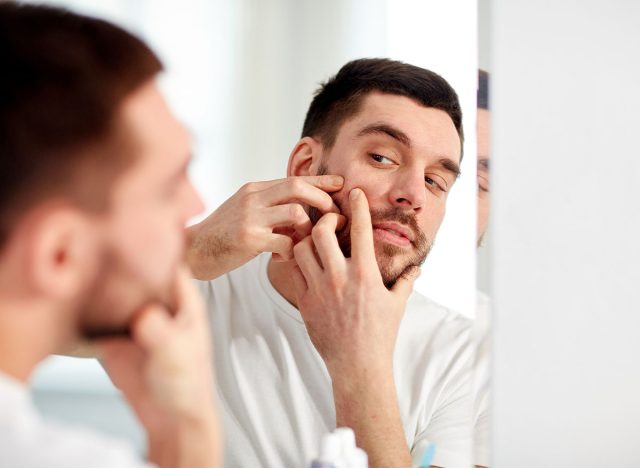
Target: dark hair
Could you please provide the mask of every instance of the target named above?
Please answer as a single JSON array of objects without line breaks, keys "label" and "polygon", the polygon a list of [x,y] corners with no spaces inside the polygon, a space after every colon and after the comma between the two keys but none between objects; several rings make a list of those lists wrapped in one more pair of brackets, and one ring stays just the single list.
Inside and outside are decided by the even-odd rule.
[{"label": "dark hair", "polygon": [[482,109],[489,110],[489,76],[488,72],[480,69],[478,72],[478,80],[477,103],[477,108]]},{"label": "dark hair", "polygon": [[410,64],[383,58],[360,59],[349,62],[342,67],[336,75],[323,84],[316,92],[307,113],[302,132],[302,136],[318,137],[327,148],[334,144],[339,129],[346,119],[357,114],[363,99],[367,93],[374,91],[408,97],[425,106],[442,110],[449,115],[459,135],[462,149],[463,138],[462,113],[457,94],[444,78],[433,72]]},{"label": "dark hair", "polygon": [[[81,204],[88,198],[100,199],[103,206],[107,204],[109,183],[134,159],[130,154],[123,155],[122,148],[103,151],[119,132],[117,114],[123,100],[162,70],[162,63],[143,42],[129,33],[105,21],[72,13],[61,8],[0,2],[0,175],[0,249],[7,239],[12,224],[28,209],[46,197],[59,194],[68,195]],[[88,168],[107,181],[90,185],[87,198]]]}]

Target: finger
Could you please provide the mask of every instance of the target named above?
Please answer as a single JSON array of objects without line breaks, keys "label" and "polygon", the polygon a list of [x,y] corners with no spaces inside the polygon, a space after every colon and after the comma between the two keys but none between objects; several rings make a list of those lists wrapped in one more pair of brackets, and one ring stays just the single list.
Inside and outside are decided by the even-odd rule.
[{"label": "finger", "polygon": [[[337,175],[317,175],[315,176],[299,176],[294,178],[302,180],[324,191],[330,192],[334,192],[340,190],[344,183],[344,177]],[[292,179],[295,177],[291,177],[288,179]]]},{"label": "finger", "polygon": [[373,240],[373,233],[368,202],[364,193],[361,189],[355,188],[350,193],[349,197],[352,216],[351,219],[351,231],[350,229],[352,259],[357,262],[362,264],[369,265],[375,261],[375,252]]},{"label": "finger", "polygon": [[132,335],[135,342],[141,346],[146,351],[152,351],[168,341],[171,334],[171,318],[167,309],[157,305],[149,305],[135,318],[131,326]]},{"label": "finger", "polygon": [[279,205],[268,208],[263,213],[264,218],[263,220],[266,225],[273,228],[284,227],[290,227],[294,229],[297,239],[301,239],[309,235],[313,226],[309,217],[303,206],[297,203],[288,203],[290,204]]},{"label": "finger", "polygon": [[308,287],[307,283],[299,267],[297,265],[293,268],[292,275],[292,281],[298,304],[299,301],[307,291]]},{"label": "finger", "polygon": [[293,259],[293,252],[294,242],[291,237],[281,234],[272,234],[269,238],[264,251],[268,252],[272,252],[272,258],[276,261],[288,261]]},{"label": "finger", "polygon": [[172,316],[176,321],[181,322],[192,320],[202,322],[206,322],[204,310],[205,308],[204,301],[192,279],[193,276],[189,268],[185,265],[180,265],[177,270],[174,282],[174,303],[171,308],[173,312]]},{"label": "finger", "polygon": [[[294,201],[298,201],[314,207],[324,213],[329,212],[333,212],[340,213],[340,211],[327,191],[326,187],[330,187],[331,192],[338,190],[342,187],[342,182],[336,183],[343,180],[340,176],[312,176],[310,177],[293,177],[288,179],[282,183],[269,188],[261,193],[263,203],[273,206]],[[333,184],[327,184],[324,178],[336,178]]]},{"label": "finger", "polygon": [[143,353],[140,347],[128,339],[116,338],[118,339],[101,340],[96,345],[99,350],[100,355],[99,360],[113,384],[131,397],[142,393],[142,385],[138,379],[131,376],[139,376],[142,371],[142,363],[144,359]]},{"label": "finger", "polygon": [[309,236],[304,239],[295,245],[293,250],[295,260],[303,275],[307,285],[311,284],[322,275],[322,269],[313,250],[314,249],[311,237]]},{"label": "finger", "polygon": [[344,226],[346,222],[346,217],[333,213],[329,213],[322,216],[312,231],[312,239],[319,257],[325,270],[332,272],[336,272],[345,268],[346,262],[344,255],[340,248],[336,234],[336,231]]},{"label": "finger", "polygon": [[392,288],[391,290],[396,296],[404,301],[406,301],[411,293],[416,279],[420,276],[421,272],[420,268],[416,266],[411,266],[403,272]]},{"label": "finger", "polygon": [[312,185],[317,187],[325,191],[330,192],[341,190],[344,180],[341,176],[327,175],[321,175],[319,176],[301,176],[284,178],[267,181],[250,182],[245,184],[241,190],[248,192],[255,192],[265,190],[293,179],[301,179]]}]

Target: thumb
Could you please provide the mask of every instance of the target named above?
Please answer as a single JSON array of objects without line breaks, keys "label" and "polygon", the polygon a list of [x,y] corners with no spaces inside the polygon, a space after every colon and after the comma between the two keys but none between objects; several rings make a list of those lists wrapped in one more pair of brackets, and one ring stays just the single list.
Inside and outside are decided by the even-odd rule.
[{"label": "thumb", "polygon": [[148,305],[135,320],[131,327],[133,337],[135,342],[139,344],[144,350],[151,351],[165,343],[171,332],[171,318],[168,311],[163,307],[156,305]]},{"label": "thumb", "polygon": [[415,280],[420,276],[421,272],[420,268],[417,266],[409,266],[401,275],[394,285],[391,290],[394,294],[399,297],[403,300],[407,300],[412,291]]}]

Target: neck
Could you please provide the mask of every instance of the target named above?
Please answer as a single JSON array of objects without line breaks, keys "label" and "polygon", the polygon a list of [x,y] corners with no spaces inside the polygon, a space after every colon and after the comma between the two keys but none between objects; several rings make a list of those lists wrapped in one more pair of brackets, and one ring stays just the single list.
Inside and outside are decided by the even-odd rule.
[{"label": "neck", "polygon": [[296,294],[291,279],[293,271],[296,265],[295,261],[281,262],[276,262],[270,259],[267,269],[268,278],[275,289],[281,295],[292,305],[297,308]]},{"label": "neck", "polygon": [[26,384],[36,366],[45,358],[59,349],[63,338],[59,332],[62,328],[62,315],[36,300],[29,301],[12,299],[0,294],[0,371]]}]

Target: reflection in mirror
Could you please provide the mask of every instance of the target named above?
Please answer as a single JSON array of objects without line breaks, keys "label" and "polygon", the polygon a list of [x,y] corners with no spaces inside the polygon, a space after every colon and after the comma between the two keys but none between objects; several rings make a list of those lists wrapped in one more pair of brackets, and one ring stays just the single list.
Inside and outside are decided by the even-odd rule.
[{"label": "reflection in mirror", "polygon": [[474,327],[474,341],[476,346],[474,379],[473,384],[474,406],[473,420],[474,440],[473,463],[479,467],[489,467],[491,460],[490,446],[491,436],[490,406],[491,396],[490,388],[491,350],[490,344],[491,334],[491,305],[489,293],[490,289],[490,269],[489,260],[491,244],[491,234],[489,230],[490,200],[490,101],[489,97],[490,67],[490,2],[486,0],[478,0],[478,63],[480,68],[478,75],[476,136],[477,140],[477,187],[478,207],[477,230],[477,306]]},{"label": "reflection in mirror", "polygon": [[[321,204],[321,214],[336,207],[353,222],[353,210],[346,188],[361,187],[372,209],[397,207],[395,216],[379,210],[375,232],[377,264],[414,242],[420,229],[435,239],[407,308],[381,288],[377,297],[370,288],[367,295],[386,307],[384,320],[391,320],[374,342],[370,335],[353,349],[322,338],[322,322],[310,337],[306,332],[321,315],[314,307],[331,295],[315,295],[303,307],[294,283],[309,285],[311,271],[286,270],[256,250],[243,256],[217,257],[211,264],[224,267],[216,273],[203,268],[200,275],[214,325],[216,366],[228,464],[242,466],[302,466],[318,455],[320,438],[341,424],[355,428],[357,445],[367,448],[372,465],[385,466],[385,456],[420,464],[424,454],[435,450],[434,466],[469,466],[471,450],[469,436],[471,348],[468,341],[469,319],[475,317],[476,173],[475,151],[477,50],[475,4],[470,1],[442,2],[289,2],[202,2],[185,10],[164,2],[54,2],[116,21],[142,35],[160,53],[168,71],[160,82],[172,105],[193,134],[195,160],[190,172],[207,206],[204,216],[193,220],[192,234],[213,232],[218,214],[226,228],[241,226],[228,220],[241,213],[232,197],[251,196],[247,206],[257,207],[255,193],[272,188],[268,183],[239,190],[244,184],[327,172],[345,176],[344,185],[320,188],[334,198],[305,194],[270,194],[288,204],[298,201]],[[343,121],[331,116],[339,125],[332,145],[315,133],[299,137],[314,91],[352,59],[389,56],[438,73],[456,90],[462,110],[465,137],[462,161],[455,119],[446,111],[397,95],[370,95]],[[34,378],[36,402],[45,414],[62,420],[86,423],[132,440],[144,451],[144,438],[134,418],[98,366],[87,361],[71,364],[64,358],[54,358]],[[307,234],[303,215],[303,222],[275,226],[277,234]],[[358,379],[356,373],[375,356],[374,380]],[[371,432],[366,418],[389,420],[382,432]],[[385,340],[397,344],[395,354],[384,346]],[[397,215],[398,210],[418,213],[411,217]],[[351,360],[330,353],[342,350]],[[390,445],[373,444],[377,436]],[[342,345],[358,342],[351,335]],[[393,259],[390,269],[398,273],[398,266]],[[229,249],[241,243],[233,238]],[[453,177],[458,165],[462,176]]]},{"label": "reflection in mirror", "polygon": [[[476,316],[474,324],[474,339],[476,344],[475,369],[473,389],[474,399],[474,418],[473,422],[474,436],[474,464],[479,467],[488,467],[490,458],[489,446],[490,436],[489,404],[490,398],[490,382],[489,378],[490,360],[490,300],[488,295],[479,287],[478,291]],[[490,135],[489,126],[490,122],[489,105],[489,76],[486,71],[480,70],[478,75],[477,124],[476,128],[477,144],[478,221],[478,247],[479,251],[485,248],[487,229],[489,222],[490,185],[490,156],[489,139]],[[483,260],[479,252],[478,270],[481,271],[480,264]]]}]

